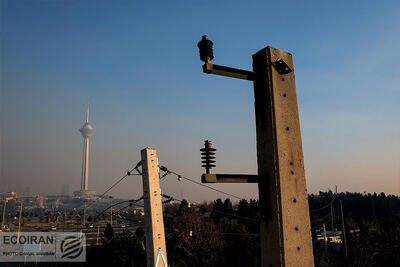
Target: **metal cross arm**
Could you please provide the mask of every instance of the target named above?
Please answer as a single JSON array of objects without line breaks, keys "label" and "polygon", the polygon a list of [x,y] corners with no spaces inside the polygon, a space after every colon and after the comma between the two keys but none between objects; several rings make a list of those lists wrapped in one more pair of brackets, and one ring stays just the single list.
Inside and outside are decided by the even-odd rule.
[{"label": "metal cross arm", "polygon": [[212,142],[206,139],[204,143],[204,148],[200,149],[202,155],[201,160],[202,158],[202,167],[206,168],[206,173],[202,175],[202,183],[259,183],[259,175],[243,174],[212,174],[211,172],[213,167],[215,167],[216,159],[215,155],[216,149],[212,147]]},{"label": "metal cross arm", "polygon": [[258,175],[240,174],[204,174],[200,177],[202,178],[202,183],[258,183],[259,179],[258,180]]},{"label": "metal cross arm", "polygon": [[214,58],[213,53],[213,43],[205,34],[201,40],[198,44],[200,55],[200,59],[206,63],[203,66],[203,73],[213,74],[230,77],[241,79],[254,81],[254,72],[246,70],[238,69],[220,65],[212,64],[209,62]]},{"label": "metal cross arm", "polygon": [[220,65],[214,64],[212,64],[208,62],[206,62],[203,66],[203,71],[204,73],[213,74],[224,76],[241,79],[247,80],[254,81],[254,72],[246,70],[238,69]]},{"label": "metal cross arm", "polygon": [[[253,71],[246,70],[234,68],[226,66],[209,63],[214,58],[213,53],[213,43],[205,34],[201,40],[198,44],[200,55],[200,59],[206,63],[203,66],[203,72],[208,74],[212,74],[224,76],[241,79],[252,81],[256,80],[255,79],[256,73]],[[284,75],[282,74],[287,74],[293,71],[283,59],[279,59],[272,63],[272,64],[279,74]]]}]

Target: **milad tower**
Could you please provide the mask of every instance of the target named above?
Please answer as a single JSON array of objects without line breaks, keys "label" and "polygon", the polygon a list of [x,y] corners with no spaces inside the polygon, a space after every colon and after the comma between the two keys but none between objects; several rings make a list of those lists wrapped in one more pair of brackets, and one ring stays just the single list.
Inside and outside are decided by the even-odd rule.
[{"label": "milad tower", "polygon": [[94,129],[90,123],[89,122],[89,106],[88,104],[86,115],[86,120],[84,124],[79,130],[81,133],[84,139],[83,146],[82,169],[81,180],[81,187],[80,191],[76,191],[74,192],[76,196],[85,197],[90,197],[94,195],[96,191],[89,191],[88,189],[89,167],[89,158],[90,138],[93,134],[94,133]]}]

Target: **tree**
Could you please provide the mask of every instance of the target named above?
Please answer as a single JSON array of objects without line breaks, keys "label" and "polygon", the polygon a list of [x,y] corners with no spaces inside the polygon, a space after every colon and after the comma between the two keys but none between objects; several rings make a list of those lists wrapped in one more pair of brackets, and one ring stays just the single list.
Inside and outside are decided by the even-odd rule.
[{"label": "tree", "polygon": [[219,230],[212,220],[207,220],[205,213],[201,213],[201,209],[193,209],[189,212],[182,213],[178,216],[181,206],[177,207],[177,204],[172,204],[165,209],[164,216],[167,245],[168,257],[169,264],[177,267],[190,266],[223,266],[223,254],[224,242],[219,233]]},{"label": "tree", "polygon": [[112,226],[108,223],[106,226],[106,227],[104,231],[104,237],[108,242],[114,239],[114,232]]},{"label": "tree", "polygon": [[223,205],[223,211],[226,212],[233,214],[233,208],[231,200],[228,198],[226,198]]},{"label": "tree", "polygon": [[247,200],[245,199],[243,199],[239,201],[238,208],[238,212],[237,210],[238,215],[244,217],[248,217],[249,215],[249,204]]}]

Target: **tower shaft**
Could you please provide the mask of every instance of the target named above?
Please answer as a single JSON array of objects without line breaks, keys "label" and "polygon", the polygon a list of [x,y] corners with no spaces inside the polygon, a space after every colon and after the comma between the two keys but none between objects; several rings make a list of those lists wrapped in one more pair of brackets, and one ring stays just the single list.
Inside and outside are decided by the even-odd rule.
[{"label": "tower shaft", "polygon": [[81,185],[81,191],[86,191],[88,190],[88,186],[89,166],[89,147],[90,141],[88,137],[86,137],[84,138],[83,149],[82,168]]},{"label": "tower shaft", "polygon": [[85,194],[88,193],[88,188],[89,166],[89,150],[90,138],[93,134],[94,130],[92,126],[89,122],[89,106],[88,106],[86,114],[86,121],[83,126],[78,130],[80,131],[82,135],[84,140],[83,145],[82,164],[81,185],[81,191],[85,191]]}]

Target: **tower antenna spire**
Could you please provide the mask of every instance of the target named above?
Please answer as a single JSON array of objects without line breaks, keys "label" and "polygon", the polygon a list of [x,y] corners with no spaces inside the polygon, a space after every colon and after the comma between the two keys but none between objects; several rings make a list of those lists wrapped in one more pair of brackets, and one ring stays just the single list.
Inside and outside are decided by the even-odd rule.
[{"label": "tower antenna spire", "polygon": [[86,123],[90,122],[89,121],[89,101],[87,107],[86,119]]}]

